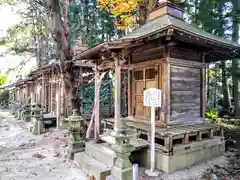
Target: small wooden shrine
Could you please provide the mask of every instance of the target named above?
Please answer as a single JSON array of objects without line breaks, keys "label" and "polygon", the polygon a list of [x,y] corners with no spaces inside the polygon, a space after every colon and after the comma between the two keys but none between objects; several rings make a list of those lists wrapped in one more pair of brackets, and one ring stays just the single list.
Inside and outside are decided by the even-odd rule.
[{"label": "small wooden shrine", "polygon": [[[168,3],[162,3],[150,13],[148,22],[122,38],[108,42],[100,44],[77,55],[76,59],[91,59],[97,66],[97,72],[105,72],[113,69],[115,73],[115,115],[114,119],[106,119],[106,128],[112,128],[116,131],[122,127],[123,123],[139,132],[139,138],[149,141],[150,127],[150,108],[143,106],[143,90],[150,88],[157,88],[162,90],[162,107],[156,110],[156,168],[167,172],[171,172],[181,168],[186,167],[205,159],[220,155],[224,151],[225,147],[223,131],[221,127],[208,124],[204,122],[205,106],[205,70],[206,64],[215,61],[239,58],[240,54],[240,46],[233,42],[208,33],[193,25],[184,22],[183,17],[183,11]],[[128,93],[127,97],[128,113],[128,117],[122,118],[120,113],[121,95],[121,72],[127,72],[128,83]],[[149,166],[148,150],[142,150],[138,159],[144,165]]]}]

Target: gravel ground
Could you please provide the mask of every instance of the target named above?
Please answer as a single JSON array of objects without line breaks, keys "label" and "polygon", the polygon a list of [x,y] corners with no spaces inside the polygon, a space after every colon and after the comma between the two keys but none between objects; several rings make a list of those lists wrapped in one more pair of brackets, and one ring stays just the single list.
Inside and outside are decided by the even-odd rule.
[{"label": "gravel ground", "polygon": [[73,164],[64,157],[66,154],[67,141],[65,137],[66,137],[66,131],[58,130],[51,130],[51,131],[39,136],[35,136],[28,132],[27,132],[22,123],[22,128],[20,123],[16,124],[14,119],[9,117],[7,118],[3,118],[0,112],[0,180],[31,180],[29,179],[40,180],[85,180],[89,179],[84,173]]},{"label": "gravel ground", "polygon": [[[68,138],[66,130],[52,129],[42,135],[36,136],[33,135],[26,130],[27,125],[10,117],[4,118],[7,113],[0,112],[0,180],[28,180],[32,179],[37,180],[85,180],[89,179],[86,175],[66,158],[67,144]],[[169,174],[161,173],[159,177],[153,178],[148,177],[144,174],[145,168],[139,168],[139,180],[240,180],[240,150],[233,150],[230,152],[225,153],[221,156],[212,160]]]}]

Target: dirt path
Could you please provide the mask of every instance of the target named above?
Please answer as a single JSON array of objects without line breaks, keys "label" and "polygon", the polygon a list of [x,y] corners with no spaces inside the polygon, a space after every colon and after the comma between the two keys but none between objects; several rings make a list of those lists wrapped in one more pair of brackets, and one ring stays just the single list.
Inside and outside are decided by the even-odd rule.
[{"label": "dirt path", "polygon": [[38,136],[34,136],[30,133],[23,127],[18,126],[21,124],[15,124],[16,120],[9,117],[5,118],[0,114],[0,180],[31,180],[29,179],[40,180],[88,180],[87,176],[79,169],[65,158],[67,143],[66,137],[66,132],[58,130],[53,130],[43,135]]}]

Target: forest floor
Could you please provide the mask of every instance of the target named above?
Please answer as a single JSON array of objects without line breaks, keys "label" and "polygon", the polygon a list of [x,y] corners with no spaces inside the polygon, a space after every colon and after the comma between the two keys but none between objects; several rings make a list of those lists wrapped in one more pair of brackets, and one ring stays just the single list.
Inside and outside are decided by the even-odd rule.
[{"label": "forest floor", "polygon": [[0,110],[0,180],[68,180],[85,180],[89,179],[82,171],[64,157],[66,154],[67,141],[64,141],[62,137],[67,136],[67,132],[59,130],[52,130],[42,135],[36,136],[33,135],[27,131],[23,124],[10,117],[6,118],[7,112]]},{"label": "forest floor", "polygon": [[[28,132],[26,128],[26,124],[21,121],[16,121],[14,118],[10,117],[6,110],[0,110],[0,180],[54,180],[85,180],[89,179],[77,166],[67,159],[67,146],[68,136],[66,130],[55,129],[51,129],[47,132],[39,136],[35,136]],[[144,175],[144,168],[139,168],[139,180],[228,180],[240,180],[240,130],[238,135],[235,131],[232,137],[236,139],[238,143],[230,151],[225,153],[219,157],[193,166],[170,174],[162,173],[156,178],[149,178]]]}]

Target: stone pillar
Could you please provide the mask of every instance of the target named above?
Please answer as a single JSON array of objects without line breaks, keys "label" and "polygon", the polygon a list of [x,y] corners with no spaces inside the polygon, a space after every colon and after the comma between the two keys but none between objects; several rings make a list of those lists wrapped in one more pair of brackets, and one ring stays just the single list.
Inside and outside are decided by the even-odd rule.
[{"label": "stone pillar", "polygon": [[73,159],[74,157],[74,153],[81,152],[83,152],[85,149],[85,141],[84,134],[85,136],[84,123],[84,119],[80,116],[78,116],[77,111],[75,108],[73,111],[72,117],[71,115],[68,119],[69,123],[69,129],[70,139],[68,143],[68,155],[70,159]]},{"label": "stone pillar", "polygon": [[42,121],[43,117],[42,110],[38,105],[34,104],[34,106],[33,104],[31,109],[32,115],[32,122],[33,124],[32,129],[29,130],[34,134],[38,135],[45,132],[45,128],[43,123]]}]

